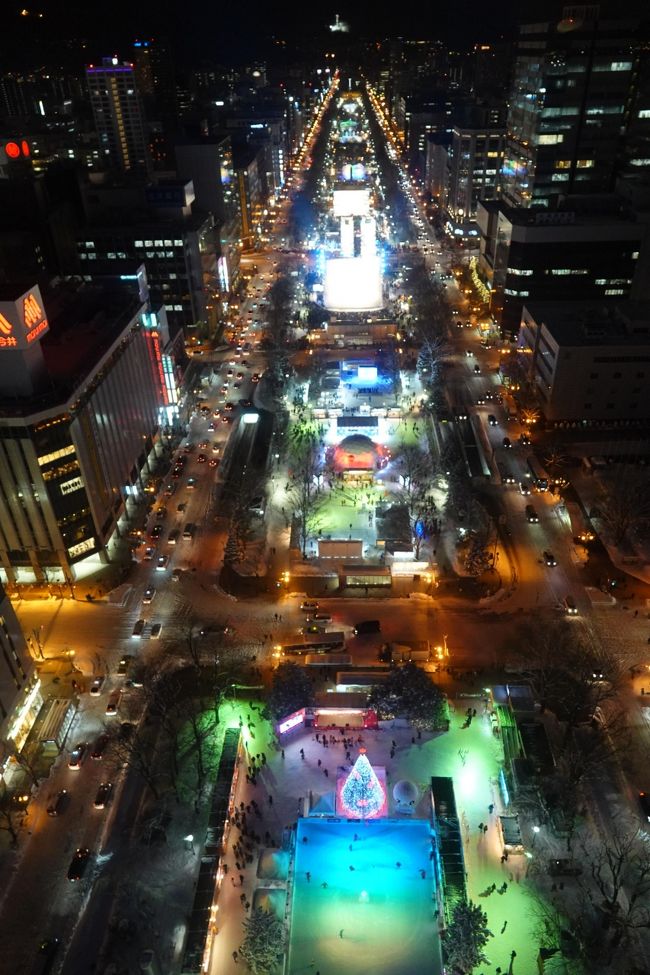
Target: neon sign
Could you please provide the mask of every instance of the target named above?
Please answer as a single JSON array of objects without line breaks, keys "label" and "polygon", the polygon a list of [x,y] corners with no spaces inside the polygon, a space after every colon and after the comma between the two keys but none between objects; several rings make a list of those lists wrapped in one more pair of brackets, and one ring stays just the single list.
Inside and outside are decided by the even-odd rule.
[{"label": "neon sign", "polygon": [[33,294],[31,292],[23,299],[23,315],[26,329],[30,329],[44,318],[43,311]]},{"label": "neon sign", "polygon": [[301,710],[291,715],[278,725],[278,733],[283,734],[304,722],[305,713],[303,708]]}]

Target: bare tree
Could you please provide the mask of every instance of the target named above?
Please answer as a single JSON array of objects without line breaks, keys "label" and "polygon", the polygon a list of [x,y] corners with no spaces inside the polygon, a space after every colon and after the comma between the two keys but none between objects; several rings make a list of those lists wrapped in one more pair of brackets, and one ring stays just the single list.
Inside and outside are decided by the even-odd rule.
[{"label": "bare tree", "polygon": [[8,791],[4,782],[1,787],[0,800],[0,830],[7,832],[10,837],[12,847],[16,849],[21,834],[25,828],[26,809],[25,804],[18,802],[15,796]]},{"label": "bare tree", "polygon": [[400,486],[395,495],[397,502],[402,505],[408,516],[409,527],[415,558],[419,559],[421,546],[425,536],[431,532],[436,512],[436,506],[431,493],[433,487],[434,469],[430,454],[413,445],[404,445],[395,459],[395,467],[399,477]]},{"label": "bare tree", "polygon": [[297,442],[293,442],[290,453],[290,462],[292,481],[291,494],[294,505],[294,512],[299,521],[300,543],[302,554],[306,557],[309,538],[317,531],[318,525],[317,521],[318,513],[324,499],[322,482],[324,475],[324,468],[322,463],[316,434],[312,433]]},{"label": "bare tree", "polygon": [[650,486],[647,476],[637,472],[629,473],[607,481],[602,485],[597,501],[597,512],[609,533],[614,544],[619,545],[628,537],[631,529],[645,527],[650,523]]}]

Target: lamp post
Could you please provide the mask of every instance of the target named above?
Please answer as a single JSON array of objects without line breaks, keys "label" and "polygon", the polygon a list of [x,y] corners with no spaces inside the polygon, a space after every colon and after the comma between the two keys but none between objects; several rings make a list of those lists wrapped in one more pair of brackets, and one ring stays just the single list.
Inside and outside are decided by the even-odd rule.
[{"label": "lamp post", "polygon": [[540,831],[540,826],[535,825],[532,827],[533,833],[533,837],[531,846],[531,850],[534,850],[537,837]]}]

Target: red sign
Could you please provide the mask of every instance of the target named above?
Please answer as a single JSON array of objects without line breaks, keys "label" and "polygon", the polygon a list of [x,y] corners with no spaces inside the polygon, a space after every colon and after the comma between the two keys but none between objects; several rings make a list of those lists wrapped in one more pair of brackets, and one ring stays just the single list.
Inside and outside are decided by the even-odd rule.
[{"label": "red sign", "polygon": [[0,312],[0,333],[5,336],[9,336],[13,330],[13,326],[7,320]]},{"label": "red sign", "polygon": [[43,320],[44,314],[42,309],[31,291],[23,301],[23,314],[25,326],[28,330]]}]

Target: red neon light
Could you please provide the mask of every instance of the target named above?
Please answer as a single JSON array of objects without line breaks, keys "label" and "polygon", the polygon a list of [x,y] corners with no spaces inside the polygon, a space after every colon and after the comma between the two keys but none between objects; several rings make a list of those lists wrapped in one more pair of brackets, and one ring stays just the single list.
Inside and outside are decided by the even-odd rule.
[{"label": "red neon light", "polygon": [[10,142],[5,145],[5,151],[8,157],[12,159],[16,159],[20,157],[20,148],[16,142]]},{"label": "red neon light", "polygon": [[43,311],[38,302],[31,292],[23,301],[23,311],[25,327],[30,329],[43,319]]},{"label": "red neon light", "polygon": [[44,319],[26,335],[26,339],[27,343],[31,343],[33,341],[48,328],[48,319]]},{"label": "red neon light", "polygon": [[6,336],[10,335],[13,329],[12,324],[8,322],[6,318],[0,313],[0,333]]},{"label": "red neon light", "polygon": [[169,405],[169,397],[167,388],[165,378],[160,349],[159,332],[151,331],[147,331],[145,334],[151,346],[154,359],[158,374],[161,394],[165,405]]},{"label": "red neon light", "polygon": [[21,146],[22,154],[26,157],[30,157],[30,146],[26,140],[21,140]]}]

